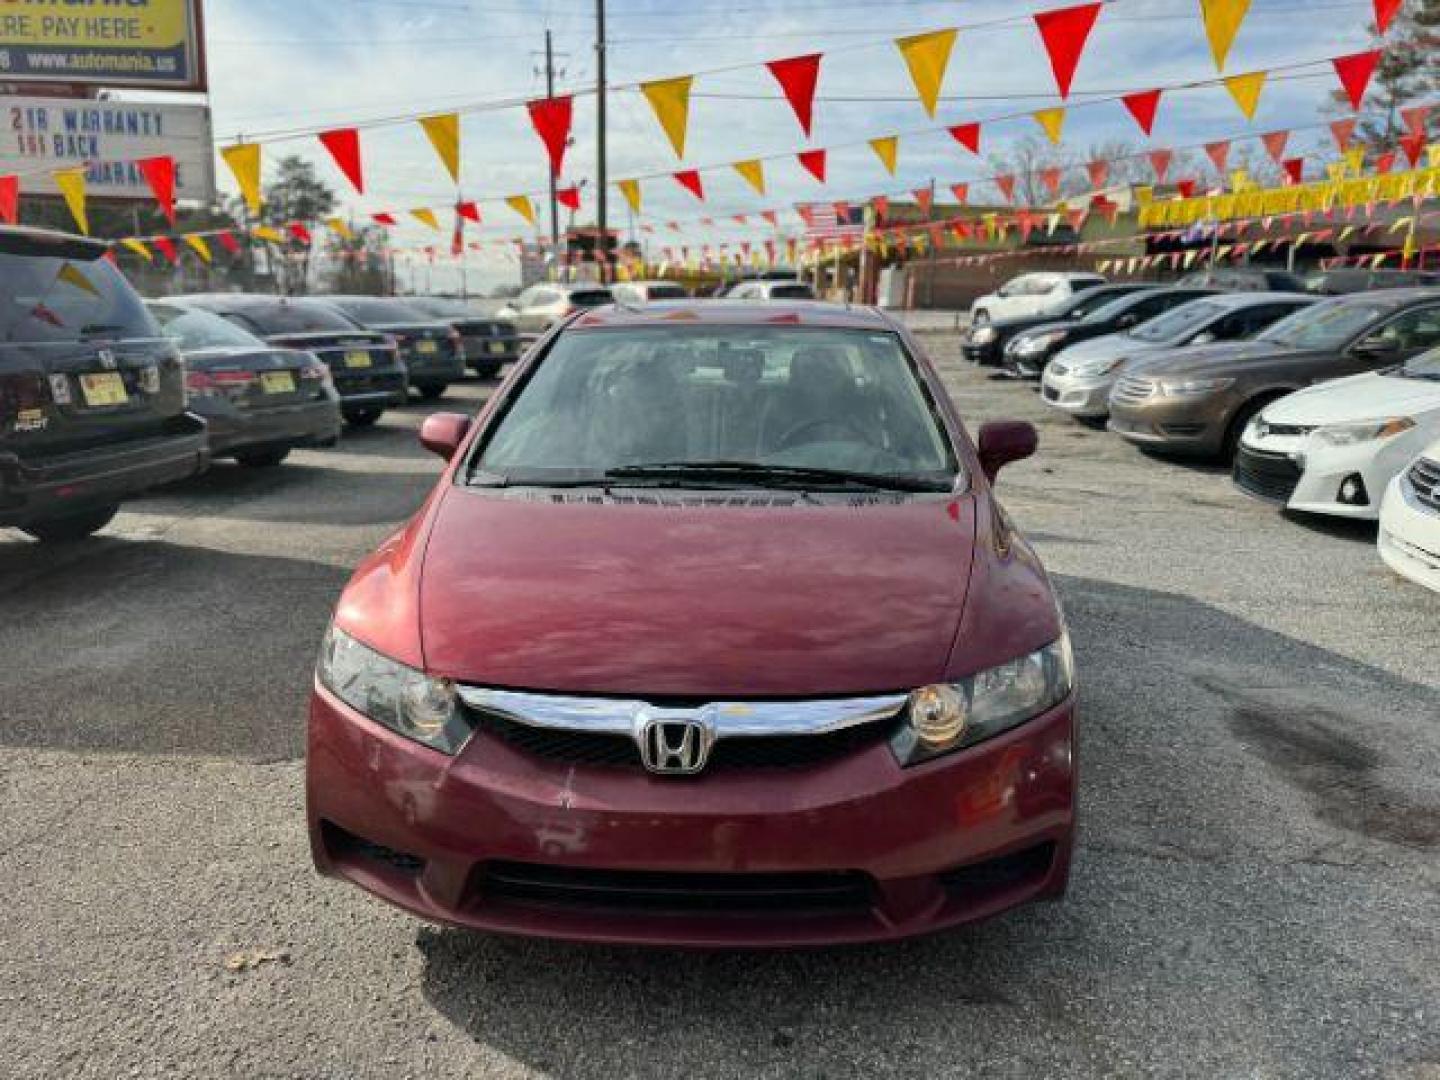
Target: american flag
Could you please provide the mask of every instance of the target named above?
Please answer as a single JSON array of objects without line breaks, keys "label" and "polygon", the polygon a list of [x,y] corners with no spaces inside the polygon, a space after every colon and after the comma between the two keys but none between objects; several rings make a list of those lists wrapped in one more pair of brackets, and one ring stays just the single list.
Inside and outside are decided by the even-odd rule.
[{"label": "american flag", "polygon": [[808,241],[842,239],[860,240],[864,234],[864,205],[850,205],[842,203],[820,203],[796,204],[796,210],[805,224],[804,239]]}]

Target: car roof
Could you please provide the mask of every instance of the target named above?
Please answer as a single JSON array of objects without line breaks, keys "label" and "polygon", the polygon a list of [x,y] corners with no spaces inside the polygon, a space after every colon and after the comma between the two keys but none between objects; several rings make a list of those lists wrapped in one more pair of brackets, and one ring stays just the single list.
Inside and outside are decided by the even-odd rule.
[{"label": "car roof", "polygon": [[1219,292],[1208,295],[1206,299],[1215,301],[1226,307],[1236,309],[1257,306],[1276,301],[1296,301],[1315,302],[1318,298],[1313,294],[1290,291],[1269,291],[1241,292]]},{"label": "car roof", "polygon": [[60,231],[20,226],[0,226],[0,249],[7,253],[43,256],[54,254],[72,258],[97,259],[110,247],[107,243],[87,237]]},{"label": "car roof", "polygon": [[248,308],[294,303],[306,298],[269,294],[235,293],[220,292],[218,293],[206,293],[184,294],[161,298],[181,303],[189,303],[197,306],[227,308],[231,310],[241,310]]},{"label": "car roof", "polygon": [[1440,302],[1440,287],[1430,286],[1428,287],[1413,287],[1377,290],[1343,296],[1329,298],[1327,302],[1333,304],[1377,304],[1394,308],[1404,307],[1423,302]]},{"label": "car roof", "polygon": [[853,329],[893,331],[896,327],[890,319],[876,309],[810,301],[784,302],[771,301],[761,304],[743,300],[713,299],[699,301],[678,299],[653,302],[642,308],[602,307],[588,310],[569,325],[578,329],[674,325],[754,326],[787,325],[837,329]]}]

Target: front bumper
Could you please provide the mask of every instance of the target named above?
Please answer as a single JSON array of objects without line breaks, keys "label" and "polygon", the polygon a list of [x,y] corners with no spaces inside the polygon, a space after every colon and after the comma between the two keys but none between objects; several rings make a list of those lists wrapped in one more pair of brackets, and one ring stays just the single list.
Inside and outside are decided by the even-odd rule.
[{"label": "front bumper", "polygon": [[408,377],[404,370],[373,372],[357,375],[332,367],[334,382],[342,407],[404,405],[408,403]]},{"label": "front bumper", "polygon": [[[1379,518],[1381,501],[1390,483],[1421,452],[1430,437],[1422,431],[1413,430],[1397,437],[1340,447],[1317,444],[1311,436],[1271,436],[1263,438],[1246,437],[1241,444],[1242,450],[1253,456],[1257,454],[1269,458],[1289,458],[1296,471],[1293,487],[1287,492],[1276,490],[1270,500],[1292,511],[1372,521]],[[1357,477],[1363,483],[1363,502],[1341,501],[1342,484]]]},{"label": "front bumper", "polygon": [[1380,513],[1380,525],[1377,544],[1381,558],[1395,572],[1435,592],[1440,592],[1440,512],[1422,504],[1409,480],[1403,475],[1394,480],[1386,490]]},{"label": "front bumper", "polygon": [[341,416],[338,397],[330,391],[323,399],[289,405],[253,410],[242,410],[227,402],[195,403],[196,409],[205,418],[208,427],[210,455],[216,458],[263,447],[331,445],[341,436]]},{"label": "front bumper", "polygon": [[[682,946],[779,947],[897,939],[982,918],[1033,899],[1060,897],[1066,885],[1075,824],[1074,700],[984,745],[910,769],[900,769],[884,742],[827,763],[778,770],[743,769],[673,780],[622,767],[574,766],[538,759],[481,730],[454,760],[392,735],[318,688],[312,697],[307,756],[308,821],[315,865],[427,920],[489,931],[589,941]],[[706,902],[717,880],[730,889],[764,886],[766,903]],[[639,904],[639,880],[648,889],[672,890],[672,902]],[[788,895],[772,906],[770,890]]]},{"label": "front bumper", "polygon": [[966,360],[979,366],[999,366],[1003,360],[1001,341],[997,338],[984,343],[976,343],[967,339],[962,344],[962,352]]},{"label": "front bumper", "polygon": [[1041,396],[1046,404],[1080,418],[1104,418],[1110,413],[1109,397],[1115,381],[1113,377],[1081,378],[1068,375],[1057,375],[1051,370],[1047,370],[1042,381]]},{"label": "front bumper", "polygon": [[1141,404],[1126,404],[1111,397],[1109,404],[1109,430],[1133,443],[1179,453],[1210,456],[1221,453],[1231,410],[1228,405],[1219,405],[1211,399],[1197,399],[1153,397]]},{"label": "front bumper", "polygon": [[0,526],[18,527],[120,502],[147,489],[191,477],[205,470],[208,464],[206,425],[200,417],[187,413],[172,419],[167,433],[140,440],[110,444],[83,451],[35,459],[0,452]]}]

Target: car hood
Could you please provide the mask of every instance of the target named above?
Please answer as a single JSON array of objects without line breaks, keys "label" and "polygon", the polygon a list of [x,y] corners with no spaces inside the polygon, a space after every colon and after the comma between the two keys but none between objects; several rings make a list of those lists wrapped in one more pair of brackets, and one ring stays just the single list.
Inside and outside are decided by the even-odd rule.
[{"label": "car hood", "polygon": [[973,499],[909,498],[898,503],[844,500],[818,505],[723,505],[652,491],[646,502],[611,502],[592,490],[498,492],[451,487],[439,504],[424,558],[420,589],[421,645],[427,670],[468,683],[530,690],[703,699],[842,695],[910,689],[942,679],[969,585],[975,533]]},{"label": "car hood", "polygon": [[1368,373],[1331,381],[1295,392],[1266,408],[1266,419],[1276,423],[1306,426],[1366,420],[1440,409],[1440,382]]},{"label": "car hood", "polygon": [[1056,358],[1071,366],[1086,361],[1103,361],[1118,358],[1130,358],[1155,351],[1163,346],[1141,341],[1122,333],[1111,333],[1075,344],[1064,349]]},{"label": "car hood", "polygon": [[1217,343],[1172,350],[1147,360],[1137,368],[1147,375],[1158,376],[1202,376],[1232,372],[1239,366],[1250,364],[1299,361],[1305,362],[1331,355],[1323,351],[1300,351],[1256,341]]}]

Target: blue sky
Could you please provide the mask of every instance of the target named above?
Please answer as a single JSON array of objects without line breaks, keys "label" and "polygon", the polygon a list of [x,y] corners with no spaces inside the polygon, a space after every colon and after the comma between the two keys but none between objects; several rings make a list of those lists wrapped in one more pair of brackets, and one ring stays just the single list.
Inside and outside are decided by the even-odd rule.
[{"label": "blue sky", "polygon": [[[825,52],[811,146],[818,147],[1054,105],[1054,83],[1032,23],[1026,22],[960,31],[935,121],[926,118],[891,39],[900,34],[981,23],[1059,6],[1064,0],[679,0],[609,0],[609,79],[620,84],[734,65],[750,65],[696,79],[685,165],[702,166],[807,148],[804,137],[761,61],[808,52]],[[594,85],[594,0],[208,0],[207,9],[212,103],[217,141],[455,108],[543,94],[540,59],[545,28],[553,30],[565,88]],[[725,215],[814,198],[838,199],[980,178],[993,170],[939,133],[901,138],[899,175],[891,179],[864,145],[831,153],[829,186],[820,187],[791,161],[767,165],[769,192],[760,198],[734,172],[705,174],[708,202],[703,206],[666,178],[644,184],[647,222]],[[1071,100],[1215,76],[1195,0],[1115,0],[1102,11],[1075,79]],[[1226,70],[1241,72],[1358,51],[1366,46],[1370,0],[1254,0]],[[1152,145],[1168,146],[1318,122],[1335,80],[1325,73],[1268,86],[1253,126],[1246,123],[1221,87],[1174,94],[1163,102]],[[465,113],[462,191],[473,199],[544,189],[545,157],[521,107]],[[457,194],[416,125],[403,124],[364,131],[368,195],[348,199],[358,212],[450,203]],[[610,96],[610,179],[680,168],[643,98],[631,89]],[[1065,140],[1079,155],[1094,144],[1119,138],[1144,147],[1134,123],[1117,103],[1072,109]],[[576,97],[575,144],[567,161],[567,180],[589,184],[580,221],[591,218],[595,169],[594,98]],[[311,137],[276,143],[268,152],[311,155],[339,192],[350,189]],[[510,237],[526,231],[521,218],[497,203],[485,206],[483,237]],[[986,151],[997,151],[1038,129],[1027,119],[987,126]],[[759,231],[725,230],[703,237],[697,225],[682,241],[661,229],[665,244],[760,238]],[[496,256],[476,256],[471,269],[491,284],[514,273]],[[421,225],[406,225],[399,242],[434,242]],[[612,221],[626,222],[624,203],[612,189]],[[1291,144],[1300,151],[1323,142],[1317,130]]]}]

